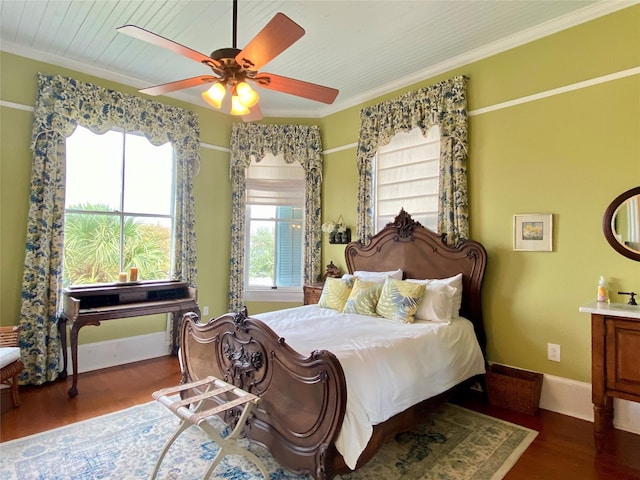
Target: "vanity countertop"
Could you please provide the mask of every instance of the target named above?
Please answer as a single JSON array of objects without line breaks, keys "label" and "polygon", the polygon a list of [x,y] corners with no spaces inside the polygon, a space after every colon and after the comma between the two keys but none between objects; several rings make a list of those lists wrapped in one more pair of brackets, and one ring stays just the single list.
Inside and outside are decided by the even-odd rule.
[{"label": "vanity countertop", "polygon": [[604,315],[640,319],[640,306],[635,306],[622,303],[593,302],[579,308],[580,312]]}]

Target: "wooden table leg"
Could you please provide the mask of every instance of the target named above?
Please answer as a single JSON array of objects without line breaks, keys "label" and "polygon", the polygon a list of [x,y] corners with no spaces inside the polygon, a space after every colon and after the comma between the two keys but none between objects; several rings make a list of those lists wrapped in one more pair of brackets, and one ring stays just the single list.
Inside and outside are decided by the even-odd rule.
[{"label": "wooden table leg", "polygon": [[604,396],[602,403],[594,404],[594,440],[596,451],[600,454],[604,449],[604,445],[607,431],[613,429],[613,418],[614,414],[613,407],[613,399],[610,397]]},{"label": "wooden table leg", "polygon": [[73,397],[77,396],[78,392],[77,388],[78,374],[78,335],[79,327],[77,323],[74,323],[70,330],[71,358],[72,356],[72,387],[68,391],[69,397]]},{"label": "wooden table leg", "polygon": [[58,377],[61,379],[66,379],[67,375],[68,358],[67,357],[67,331],[66,326],[67,320],[65,316],[60,316],[58,319],[59,334],[61,343],[62,354],[63,360],[63,370],[60,372]]},{"label": "wooden table leg", "polygon": [[178,354],[179,344],[180,331],[179,330],[181,325],[180,320],[182,317],[183,313],[182,311],[179,311],[171,313],[172,317],[172,333],[171,348],[171,352],[174,356]]},{"label": "wooden table leg", "polygon": [[186,313],[193,312],[201,318],[200,308],[196,307],[188,310],[181,310],[172,314],[172,338],[171,351],[172,355],[177,356],[180,345],[180,339],[183,317]]}]

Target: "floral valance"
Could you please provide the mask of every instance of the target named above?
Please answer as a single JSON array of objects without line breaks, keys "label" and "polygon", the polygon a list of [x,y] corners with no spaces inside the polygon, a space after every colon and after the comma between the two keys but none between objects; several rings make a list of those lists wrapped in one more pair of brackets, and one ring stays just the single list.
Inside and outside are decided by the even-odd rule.
[{"label": "floral valance", "polygon": [[268,125],[248,123],[236,123],[233,127],[230,147],[231,153],[232,168],[246,168],[250,163],[252,158],[259,162],[268,152],[276,156],[282,153],[285,163],[299,162],[306,171],[313,171],[320,175],[322,171],[322,146],[319,127],[303,125]]},{"label": "floral valance", "polygon": [[78,124],[90,129],[95,133],[103,133],[115,127],[123,129],[127,132],[141,132],[154,146],[171,142],[177,156],[186,160],[195,173],[199,170],[200,156],[199,123],[198,116],[193,112],[140,97],[97,86],[90,83],[59,75],[46,76],[38,73],[38,95],[34,112],[34,121],[32,143],[34,149],[38,136],[53,131],[65,138],[72,134]]}]

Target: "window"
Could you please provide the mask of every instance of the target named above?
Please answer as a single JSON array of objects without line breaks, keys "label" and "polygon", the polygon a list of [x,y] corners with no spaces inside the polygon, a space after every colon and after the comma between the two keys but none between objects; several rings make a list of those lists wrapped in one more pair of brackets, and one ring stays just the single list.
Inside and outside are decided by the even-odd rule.
[{"label": "window", "polygon": [[304,197],[305,193],[304,170],[297,162],[286,164],[283,159],[269,154],[261,162],[252,162],[247,171],[246,204],[247,208],[246,227],[245,300],[280,301],[297,301],[302,299],[303,267]]},{"label": "window", "polygon": [[111,130],[99,136],[79,126],[66,142],[66,187],[65,210],[64,281],[66,285],[115,282],[118,278],[118,273],[134,266],[139,270],[139,279],[146,280],[171,278],[171,248],[174,217],[174,163],[173,150],[170,143],[154,147],[144,136]]},{"label": "window", "polygon": [[397,133],[389,144],[379,148],[374,163],[374,204],[376,232],[392,221],[402,208],[411,214],[412,218],[431,230],[437,231],[439,183],[440,131],[437,125],[430,129],[426,139],[418,127],[407,133]]}]

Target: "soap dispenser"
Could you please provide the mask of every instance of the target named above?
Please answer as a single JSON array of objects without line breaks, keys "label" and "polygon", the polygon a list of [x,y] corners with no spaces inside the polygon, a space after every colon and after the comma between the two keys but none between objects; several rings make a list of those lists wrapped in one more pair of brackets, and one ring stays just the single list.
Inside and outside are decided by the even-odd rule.
[{"label": "soap dispenser", "polygon": [[604,278],[604,276],[600,276],[600,279],[598,284],[597,293],[597,302],[608,302],[609,299],[608,294],[606,282]]}]

